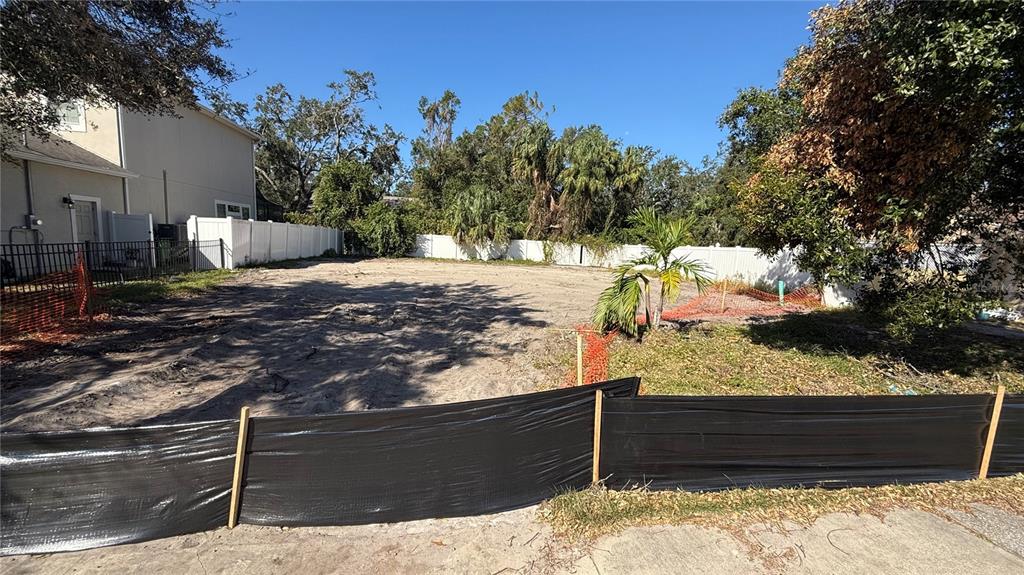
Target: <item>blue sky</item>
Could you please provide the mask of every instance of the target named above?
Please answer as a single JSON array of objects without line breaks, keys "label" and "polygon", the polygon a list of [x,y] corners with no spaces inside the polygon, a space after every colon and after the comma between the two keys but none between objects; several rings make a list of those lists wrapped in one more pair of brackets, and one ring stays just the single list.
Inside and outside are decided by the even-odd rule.
[{"label": "blue sky", "polygon": [[785,2],[659,3],[454,3],[244,2],[225,6],[233,14],[221,20],[233,45],[224,55],[238,68],[253,73],[229,88],[235,98],[248,103],[269,84],[282,82],[295,94],[326,96],[328,82],[341,78],[344,68],[373,71],[378,81],[379,106],[367,114],[374,123],[388,123],[412,138],[423,128],[416,106],[421,95],[436,98],[452,88],[463,101],[457,131],[472,127],[496,113],[507,98],[525,90],[538,91],[546,105],[556,107],[549,120],[556,132],[567,126],[596,123],[625,144],[649,145],[694,163],[715,152],[723,136],[715,121],[741,87],[774,85],[782,64],[807,38],[808,12],[820,3]]}]

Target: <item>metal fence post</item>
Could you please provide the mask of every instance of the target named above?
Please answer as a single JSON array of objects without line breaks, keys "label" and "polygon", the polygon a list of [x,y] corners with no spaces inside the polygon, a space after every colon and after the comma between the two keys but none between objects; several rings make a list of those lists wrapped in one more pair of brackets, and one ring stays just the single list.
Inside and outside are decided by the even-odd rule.
[{"label": "metal fence post", "polygon": [[90,273],[92,269],[92,256],[91,241],[87,240],[84,242],[85,260],[86,268]]},{"label": "metal fence post", "polygon": [[[220,260],[220,269],[225,269],[225,248],[223,238],[219,238]],[[251,247],[251,241],[250,244]]]},{"label": "metal fence post", "polygon": [[155,253],[155,246],[153,240],[148,240],[147,243],[146,264],[149,278],[153,278],[156,274],[155,273],[154,265]]},{"label": "metal fence post", "polygon": [[198,261],[199,251],[198,240],[191,240],[192,246],[193,255],[192,259],[192,271],[194,272],[198,270]]}]

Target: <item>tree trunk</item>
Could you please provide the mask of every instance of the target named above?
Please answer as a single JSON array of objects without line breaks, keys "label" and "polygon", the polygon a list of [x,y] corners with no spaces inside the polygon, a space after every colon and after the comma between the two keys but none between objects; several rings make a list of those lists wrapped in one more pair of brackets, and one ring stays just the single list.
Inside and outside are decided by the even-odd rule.
[{"label": "tree trunk", "polygon": [[655,325],[660,326],[661,318],[662,318],[665,304],[665,295],[663,286],[658,286],[660,287],[659,294],[659,299],[657,308],[655,316]]},{"label": "tree trunk", "polygon": [[645,292],[645,315],[647,324],[650,330],[655,330],[657,327],[657,319],[652,315],[651,296],[651,286],[648,282]]}]

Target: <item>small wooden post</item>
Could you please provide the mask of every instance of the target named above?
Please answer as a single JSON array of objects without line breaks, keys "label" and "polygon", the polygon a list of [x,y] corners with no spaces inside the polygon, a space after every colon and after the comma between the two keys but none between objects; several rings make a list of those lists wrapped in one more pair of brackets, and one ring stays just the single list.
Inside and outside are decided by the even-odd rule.
[{"label": "small wooden post", "polygon": [[725,309],[725,303],[728,283],[728,279],[723,279],[722,286],[721,309],[720,313],[724,313]]},{"label": "small wooden post", "polygon": [[238,437],[232,486],[228,522],[228,529],[232,528],[237,524],[238,508],[241,486],[242,474],[244,467],[245,450],[247,442],[247,431],[249,416],[249,407],[242,407],[241,410],[239,424],[239,433]]},{"label": "small wooden post", "polygon": [[979,472],[978,478],[983,479],[987,478],[988,471],[995,440],[1005,392],[1005,385],[998,386],[989,426],[988,434]]},{"label": "small wooden post", "polygon": [[599,389],[595,391],[595,413],[594,424],[593,447],[592,483],[597,484],[600,479],[599,469],[600,463],[601,427],[602,419],[603,391]]},{"label": "small wooden post", "polygon": [[585,383],[583,377],[583,335],[577,331],[576,340],[577,346],[576,363],[577,385],[582,385]]}]

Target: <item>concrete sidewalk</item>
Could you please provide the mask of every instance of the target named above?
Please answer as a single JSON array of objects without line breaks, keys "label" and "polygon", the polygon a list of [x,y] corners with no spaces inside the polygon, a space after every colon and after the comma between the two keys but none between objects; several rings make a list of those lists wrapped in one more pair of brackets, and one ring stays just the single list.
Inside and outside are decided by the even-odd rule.
[{"label": "concrete sidewalk", "polygon": [[822,517],[809,526],[787,525],[775,529],[759,524],[734,535],[720,530],[687,525],[635,528],[598,540],[586,556],[577,563],[578,574],[618,574],[712,573],[725,574],[771,573],[798,574],[843,574],[918,573],[923,575],[956,574],[1002,574],[1024,572],[1024,518],[991,508],[977,507],[973,515],[960,513],[951,514],[952,521],[929,513],[905,510],[891,513],[882,520],[874,517],[837,514]]},{"label": "concrete sidewalk", "polygon": [[950,513],[943,517],[919,511],[899,510],[883,518],[837,514],[822,517],[809,526],[786,525],[782,528],[756,525],[735,533],[691,525],[631,528],[584,546],[568,544],[537,518],[536,507],[487,516],[362,526],[288,529],[244,526],[130,545],[51,555],[0,558],[0,572],[7,574],[79,574],[106,573],[154,575],[188,573],[278,574],[365,573],[396,574],[453,573],[508,574],[512,573],[639,574],[703,573],[825,574],[838,573],[1003,574],[1024,572],[1024,517],[978,505],[972,514]]}]

